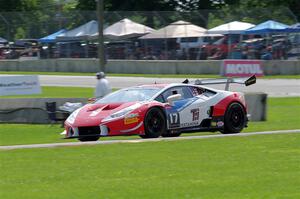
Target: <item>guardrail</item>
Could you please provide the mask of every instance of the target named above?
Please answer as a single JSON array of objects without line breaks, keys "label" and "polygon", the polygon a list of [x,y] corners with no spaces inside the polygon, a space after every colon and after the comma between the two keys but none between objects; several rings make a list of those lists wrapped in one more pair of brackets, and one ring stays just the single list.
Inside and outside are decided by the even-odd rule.
[{"label": "guardrail", "polygon": [[[112,73],[125,73],[154,74],[220,74],[222,62],[221,60],[108,60],[107,72]],[[57,72],[95,72],[99,71],[98,60],[93,58],[89,59],[84,59],[51,59],[29,60],[0,60],[0,71],[34,71]],[[265,75],[300,75],[300,60],[271,60],[269,61],[262,61],[262,65]]]}]

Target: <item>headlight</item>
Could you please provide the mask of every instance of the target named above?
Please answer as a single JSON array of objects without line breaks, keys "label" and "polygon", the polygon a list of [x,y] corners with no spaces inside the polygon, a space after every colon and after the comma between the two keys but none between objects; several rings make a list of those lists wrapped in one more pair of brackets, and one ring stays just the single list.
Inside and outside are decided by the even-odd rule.
[{"label": "headlight", "polygon": [[79,108],[77,109],[73,112],[72,113],[67,119],[66,122],[71,123],[69,124],[73,124],[75,121],[76,117],[81,109],[82,108]]},{"label": "headlight", "polygon": [[102,120],[102,122],[106,122],[116,119],[124,117],[126,115],[136,109],[140,107],[141,105],[142,104],[138,103],[136,104],[135,104],[126,108],[123,109],[115,113],[114,113],[107,117]]}]

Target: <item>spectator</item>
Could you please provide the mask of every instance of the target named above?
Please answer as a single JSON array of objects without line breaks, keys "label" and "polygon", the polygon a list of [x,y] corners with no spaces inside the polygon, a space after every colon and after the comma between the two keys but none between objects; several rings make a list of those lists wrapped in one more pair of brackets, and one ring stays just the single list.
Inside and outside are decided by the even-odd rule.
[{"label": "spectator", "polygon": [[273,59],[272,52],[272,46],[271,48],[270,46],[266,48],[262,54],[261,57],[262,60],[272,60]]},{"label": "spectator", "polygon": [[181,61],[182,60],[186,60],[187,59],[187,55],[185,47],[184,49],[183,47],[182,52],[180,56]]},{"label": "spectator", "polygon": [[221,48],[217,48],[215,52],[214,52],[212,56],[208,57],[208,60],[220,60],[225,58],[226,56],[222,50]]},{"label": "spectator", "polygon": [[201,47],[200,51],[200,55],[199,59],[202,60],[206,60],[208,56],[207,53],[207,51],[205,47]]},{"label": "spectator", "polygon": [[108,81],[105,77],[105,73],[103,72],[99,72],[96,74],[97,80],[97,82],[95,90],[95,98],[101,98],[110,93],[111,92],[111,88]]},{"label": "spectator", "polygon": [[248,59],[248,46],[246,45],[242,45],[242,49],[241,56],[242,59]]},{"label": "spectator", "polygon": [[5,59],[5,57],[4,50],[0,49],[0,59]]}]

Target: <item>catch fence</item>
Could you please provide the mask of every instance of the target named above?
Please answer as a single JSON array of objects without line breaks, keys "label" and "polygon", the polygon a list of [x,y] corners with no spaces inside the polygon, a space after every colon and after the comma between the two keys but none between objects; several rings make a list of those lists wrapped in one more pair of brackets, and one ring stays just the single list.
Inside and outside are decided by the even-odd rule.
[{"label": "catch fence", "polygon": [[[212,34],[199,37],[192,34],[190,30],[185,27],[184,31],[179,35],[174,35],[170,36],[170,31],[164,31],[159,38],[144,38],[139,35],[135,37],[127,38],[122,37],[112,39],[106,36],[106,58],[112,59],[219,59],[240,57],[243,58],[260,58],[269,52],[272,54],[271,59],[286,59],[290,51],[298,56],[300,41],[300,34],[271,34],[259,36],[252,36],[236,34],[224,35]],[[4,12],[0,13],[0,37],[6,39],[10,44],[2,45],[0,53],[0,58],[17,58],[21,56],[30,56],[37,55],[42,58],[79,57],[85,58],[90,57],[97,57],[97,36],[91,35],[79,40],[58,40],[52,43],[34,43],[34,41],[63,29],[71,30],[93,20],[97,20],[96,11],[66,11],[49,9],[48,11],[20,12]],[[276,7],[278,8],[241,10],[240,8],[230,8],[230,10],[225,9],[221,11],[211,10],[203,10],[188,12],[181,12],[153,11],[149,12],[133,11],[104,12],[104,29],[121,20],[126,18],[154,29],[158,30],[179,21],[172,30],[175,32],[176,26],[181,26],[186,22],[206,29],[210,29],[219,25],[228,23],[234,21],[238,21],[256,24],[269,20],[278,21],[290,25],[296,23],[297,19],[290,10],[284,7]]]}]

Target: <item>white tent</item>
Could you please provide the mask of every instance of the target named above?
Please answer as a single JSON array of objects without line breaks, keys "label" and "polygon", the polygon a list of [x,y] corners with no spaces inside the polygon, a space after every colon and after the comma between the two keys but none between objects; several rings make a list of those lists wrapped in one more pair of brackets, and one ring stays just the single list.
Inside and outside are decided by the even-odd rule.
[{"label": "white tent", "polygon": [[125,18],[107,27],[104,31],[104,35],[106,38],[113,39],[125,39],[129,38],[138,37],[154,31],[155,30],[149,27],[132,21],[126,18]]},{"label": "white tent", "polygon": [[234,21],[229,23],[223,24],[208,30],[207,33],[212,34],[240,34],[244,31],[255,26],[254,24],[244,22]]},{"label": "white tent", "polygon": [[59,41],[72,41],[87,40],[91,39],[92,35],[97,34],[98,32],[98,25],[97,21],[93,20],[89,22],[78,27],[63,33],[57,36],[56,39]]},{"label": "white tent", "polygon": [[196,37],[207,36],[206,33],[207,30],[204,28],[194,25],[189,22],[182,21],[178,21],[173,23],[165,27],[143,36],[138,39],[154,39],[169,38],[173,38],[192,37]]}]

